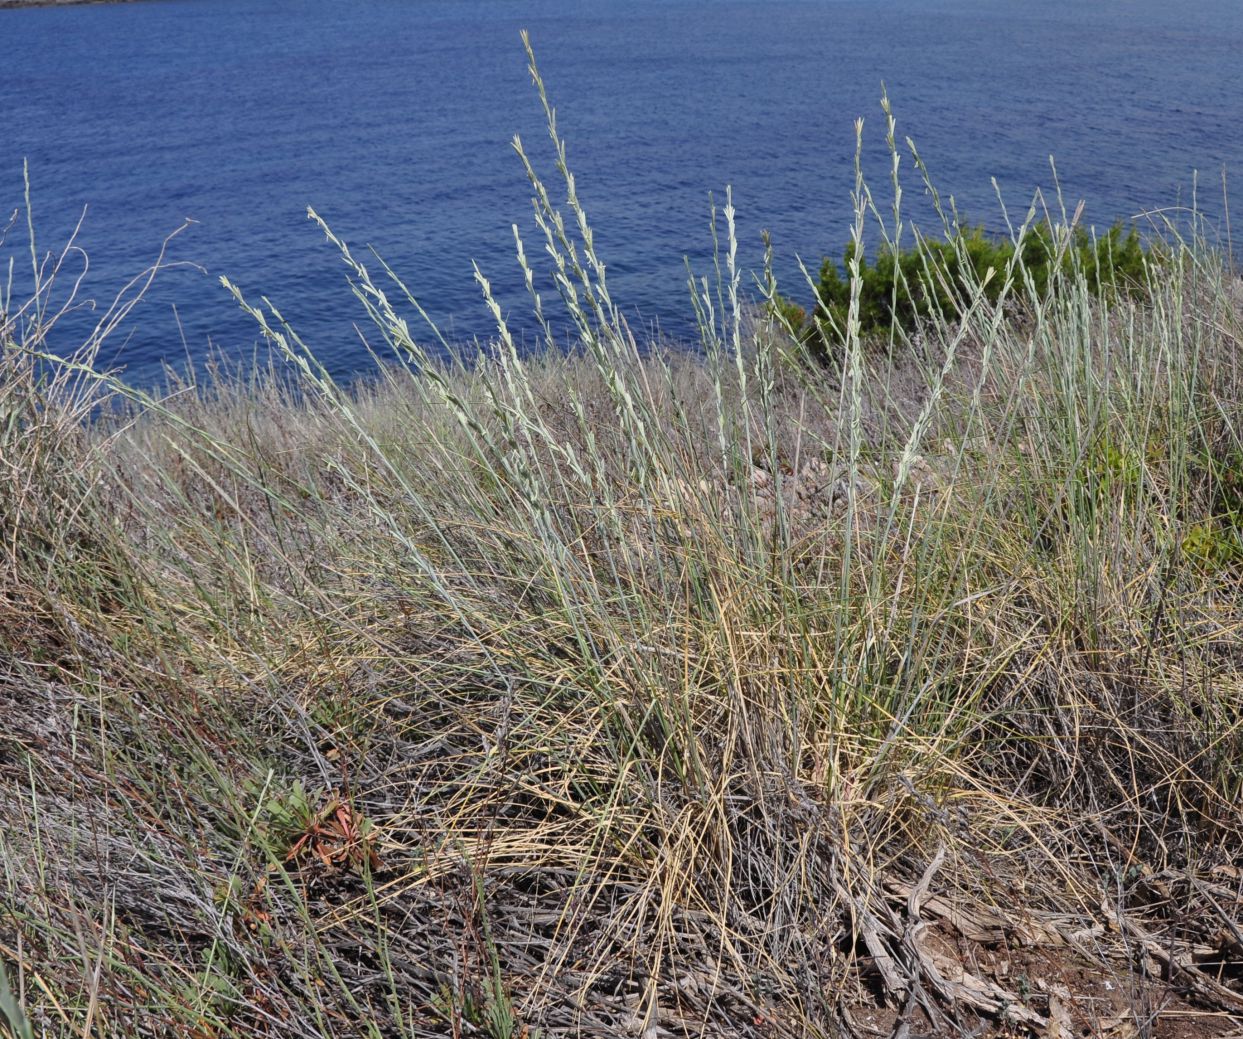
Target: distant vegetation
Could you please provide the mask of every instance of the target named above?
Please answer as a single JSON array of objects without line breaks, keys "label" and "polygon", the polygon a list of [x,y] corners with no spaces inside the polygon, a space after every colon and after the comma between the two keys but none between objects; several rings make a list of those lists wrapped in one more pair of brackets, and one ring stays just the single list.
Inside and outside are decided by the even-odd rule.
[{"label": "distant vegetation", "polygon": [[1005,299],[1014,311],[1025,311],[1033,300],[1045,297],[1054,278],[1068,279],[1081,272],[1087,290],[1094,298],[1121,293],[1135,295],[1145,291],[1152,258],[1136,230],[1117,223],[1100,236],[1079,225],[1070,234],[1062,233],[1047,219],[1026,229],[1020,240],[990,235],[981,227],[960,228],[943,239],[926,239],[903,249],[884,244],[870,260],[852,240],[846,247],[841,265],[824,257],[810,312],[788,298],[777,298],[776,310],[822,361],[841,354],[852,295],[852,279],[858,288],[857,319],[861,336],[888,336],[893,329],[909,334],[930,321],[958,320],[969,306],[985,303],[994,306]]},{"label": "distant vegetation", "polygon": [[[575,351],[523,356],[482,272],[478,279],[498,332],[480,363],[448,360],[401,281],[378,277],[325,226],[387,365],[353,391],[336,384],[280,314],[230,286],[273,348],[274,370],[231,372],[150,395],[99,367],[124,329],[125,300],[74,355],[50,358],[59,305],[73,294],[35,248],[11,250],[36,283],[0,314],[0,1036],[386,1039],[608,1037],[1139,1036],[1229,1033],[1243,1013],[1243,368],[1240,282],[1205,243],[1168,232],[1157,250],[1116,229],[1100,239],[1034,220],[1008,242],[951,233],[822,277],[813,364],[769,273],[759,307],[748,306],[729,204],[719,266],[701,285],[702,355],[671,354],[635,340],[619,313],[553,128],[551,185],[520,141],[537,213],[537,246],[517,250],[537,322],[558,310],[578,331]],[[855,235],[893,233],[860,206]]]}]

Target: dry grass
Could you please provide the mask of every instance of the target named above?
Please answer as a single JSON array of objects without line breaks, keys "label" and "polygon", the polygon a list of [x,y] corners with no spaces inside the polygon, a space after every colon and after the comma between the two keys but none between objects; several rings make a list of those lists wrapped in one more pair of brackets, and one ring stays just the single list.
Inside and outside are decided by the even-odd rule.
[{"label": "dry grass", "polygon": [[[361,300],[399,362],[353,393],[335,386],[276,314],[252,311],[298,379],[230,377],[156,400],[93,370],[96,341],[56,366],[44,359],[48,314],[6,303],[0,316],[0,657],[2,846],[0,1017],[14,1034],[142,1036],[820,1036],[890,1034],[1227,1035],[1243,1014],[1243,903],[1240,402],[1238,285],[1200,245],[1173,248],[1144,303],[1091,300],[1081,278],[1060,282],[1030,314],[968,300],[968,318],[872,353],[846,328],[839,372],[811,368],[772,321],[743,310],[729,208],[719,283],[704,285],[702,358],[640,350],[615,310],[569,179],[566,223],[531,166],[537,218],[580,350],[520,358],[500,321],[492,359],[473,367],[433,362],[378,282],[342,246]],[[858,235],[877,219],[860,193]]]}]

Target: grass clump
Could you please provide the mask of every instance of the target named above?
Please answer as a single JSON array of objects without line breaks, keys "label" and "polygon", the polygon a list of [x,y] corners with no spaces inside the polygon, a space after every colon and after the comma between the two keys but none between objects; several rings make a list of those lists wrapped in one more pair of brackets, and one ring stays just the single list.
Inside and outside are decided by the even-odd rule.
[{"label": "grass clump", "polygon": [[[534,224],[577,349],[524,357],[480,272],[497,339],[477,364],[444,360],[437,337],[411,331],[417,300],[395,276],[377,277],[325,225],[388,364],[353,391],[335,384],[281,313],[234,290],[290,372],[219,379],[156,398],[95,369],[91,353],[53,363],[41,327],[5,318],[4,388],[34,361],[55,373],[17,437],[45,438],[0,475],[28,492],[7,498],[3,607],[31,627],[5,644],[0,687],[8,728],[0,738],[0,951],[13,984],[3,1012],[48,1035],[241,1036],[645,1035],[1132,1034],[1199,1013],[1218,1023],[1243,1010],[1238,924],[1243,681],[1238,560],[1207,567],[1186,544],[1199,523],[1225,524],[1239,450],[1239,284],[1202,245],[1175,241],[1143,298],[1095,293],[1078,252],[1018,320],[974,268],[963,267],[963,308],[930,314],[911,350],[865,350],[861,267],[853,262],[841,347],[827,379],[771,308],[747,309],[728,202],[718,285],[698,283],[703,356],[647,350],[621,319],[533,62],[564,202],[558,203],[524,142],[515,142],[532,186]],[[857,191],[854,237],[898,236]],[[517,257],[550,340],[552,311],[520,240]],[[1017,257],[1040,225],[1034,209],[1012,242]]]}]

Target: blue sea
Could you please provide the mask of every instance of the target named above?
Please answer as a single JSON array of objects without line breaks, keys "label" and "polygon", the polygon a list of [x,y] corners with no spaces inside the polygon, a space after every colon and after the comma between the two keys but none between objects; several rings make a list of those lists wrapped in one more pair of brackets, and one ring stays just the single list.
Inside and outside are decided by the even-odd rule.
[{"label": "blue sea", "polygon": [[[373,364],[340,260],[304,214],[312,205],[361,257],[372,247],[391,264],[451,339],[467,343],[496,331],[471,273],[473,261],[489,276],[517,330],[533,328],[515,259],[511,224],[523,232],[546,299],[555,295],[531,216],[530,189],[510,141],[518,133],[551,180],[552,155],[518,35],[529,29],[615,298],[635,327],[675,341],[692,338],[693,316],[685,269],[711,270],[710,199],[732,185],[743,267],[762,268],[762,231],[771,232],[779,280],[794,297],[806,296],[797,263],[839,253],[850,227],[856,118],[864,117],[865,165],[882,206],[888,205],[882,83],[892,102],[900,138],[913,137],[940,191],[975,222],[1004,225],[992,178],[1018,220],[1037,191],[1053,192],[1052,155],[1068,208],[1084,199],[1084,221],[1099,226],[1197,204],[1223,236],[1222,174],[1243,178],[1243,5],[1236,0],[553,0],[150,0],[138,3],[0,10],[0,208],[5,214],[22,204],[22,163],[28,160],[39,249],[55,250],[86,212],[78,243],[90,258],[82,295],[104,303],[155,259],[166,236],[188,219],[194,223],[169,245],[169,259],[186,265],[163,273],[104,356],[141,383],[214,351],[245,360],[256,350],[257,331],[217,282],[225,273],[251,297],[269,296],[336,376],[350,377]],[[29,283],[24,227],[18,223],[0,251],[15,260],[14,297]],[[927,217],[922,186],[908,156],[902,163],[913,216]],[[62,323],[56,348],[68,351],[90,316],[78,311]],[[65,288],[83,265],[74,253],[61,276]]]}]

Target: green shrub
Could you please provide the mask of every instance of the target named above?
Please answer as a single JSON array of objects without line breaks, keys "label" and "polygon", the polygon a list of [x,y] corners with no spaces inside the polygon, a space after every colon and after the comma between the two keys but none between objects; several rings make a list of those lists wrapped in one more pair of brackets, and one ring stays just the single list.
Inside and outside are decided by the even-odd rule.
[{"label": "green shrub", "polygon": [[[1009,296],[1021,306],[1046,297],[1055,279],[1082,276],[1094,297],[1123,292],[1136,295],[1146,287],[1149,250],[1135,229],[1116,224],[1101,236],[1077,227],[1068,245],[1060,245],[1056,230],[1048,222],[1031,226],[1018,240],[990,236],[982,227],[963,227],[952,237],[942,240],[922,239],[914,247],[897,251],[885,246],[873,257],[859,256],[859,333],[866,337],[888,332],[895,327],[908,334],[930,318],[956,320],[979,293],[995,306],[1006,285],[1006,271],[1015,271]],[[810,343],[813,354],[825,361],[836,356],[844,336],[851,295],[850,269],[859,252],[854,240],[846,246],[841,266],[826,256],[821,265],[816,300],[810,317],[795,327],[796,335]],[[779,313],[789,319],[802,310],[790,301],[780,298],[774,301]]]}]

